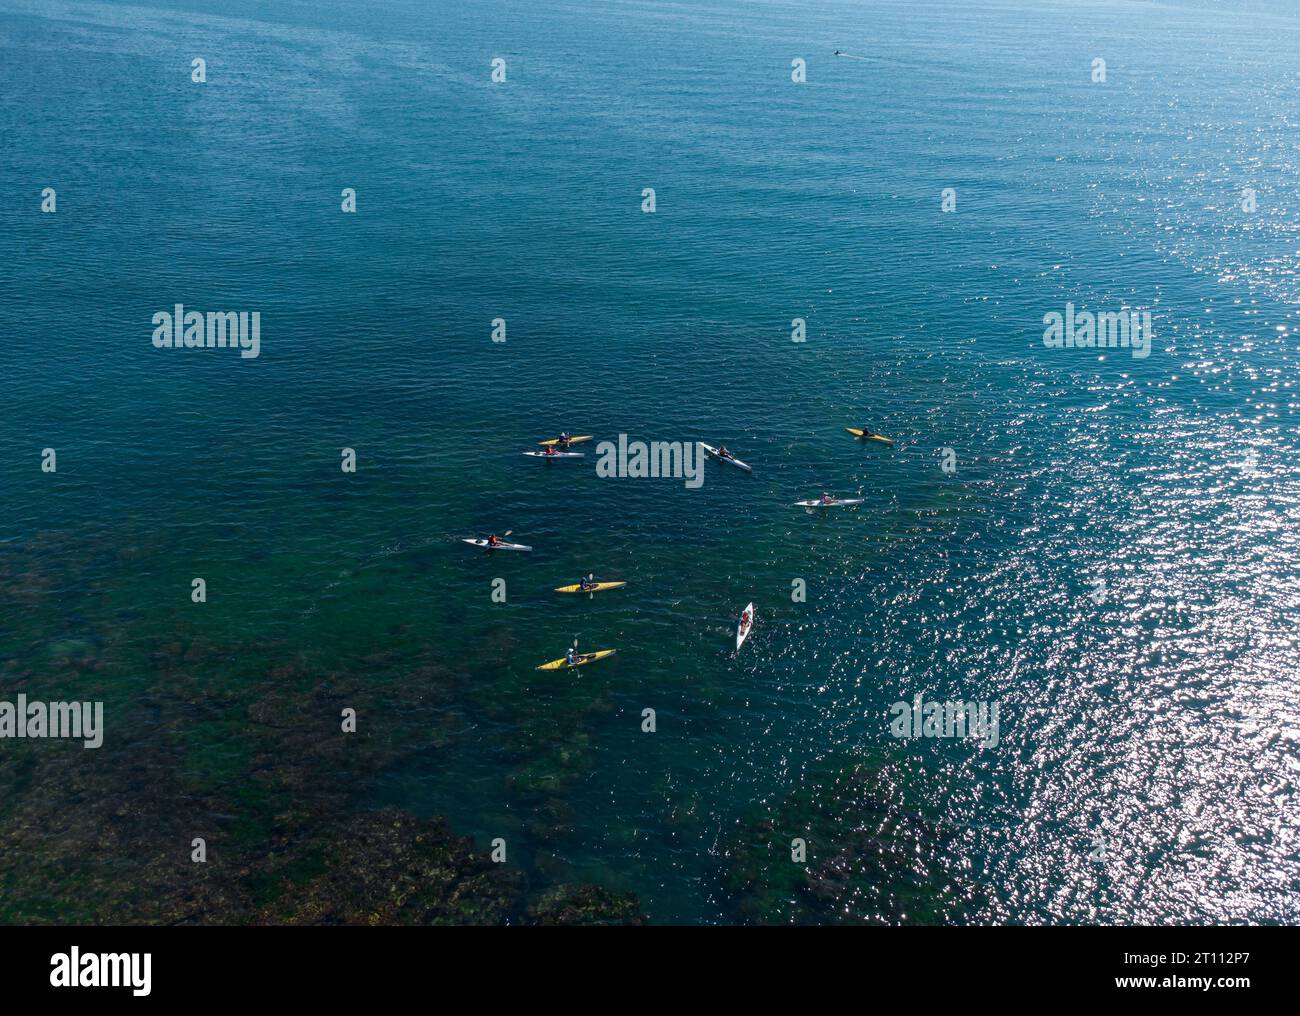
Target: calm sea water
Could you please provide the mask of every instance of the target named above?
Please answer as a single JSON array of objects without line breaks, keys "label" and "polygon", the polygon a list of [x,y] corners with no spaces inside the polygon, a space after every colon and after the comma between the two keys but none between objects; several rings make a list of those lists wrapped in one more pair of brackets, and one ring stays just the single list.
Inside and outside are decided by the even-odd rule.
[{"label": "calm sea water", "polygon": [[[0,0],[0,148],[4,407],[0,414],[1,690],[106,700],[111,725],[94,763],[126,800],[151,778],[138,761],[165,746],[185,777],[167,793],[223,811],[257,810],[257,774],[290,763],[292,732],[353,704],[385,750],[363,773],[344,752],[308,766],[301,794],[339,793],[338,814],[389,805],[447,819],[482,844],[503,835],[535,884],[583,880],[635,892],[658,923],[848,919],[1195,922],[1298,920],[1300,509],[1296,381],[1300,355],[1300,20],[1294,3],[811,2],[159,3]],[[561,429],[609,438],[727,442],[755,473],[711,465],[698,491],[677,480],[597,479],[593,461],[540,464],[518,454]],[[785,880],[781,843],[804,836],[815,868],[911,821],[925,824],[927,849],[854,879],[822,878],[817,912]],[[174,305],[261,311],[262,355],[153,349],[151,316]],[[1151,309],[1153,351],[1045,349],[1042,317],[1070,302],[1087,310]],[[915,696],[999,703],[1000,743],[891,738],[889,706]],[[64,854],[58,816],[85,802],[5,772],[0,819],[43,821],[9,878]],[[736,875],[736,858],[769,821],[779,847],[756,884]],[[620,655],[567,675],[533,671],[574,641]],[[510,528],[534,553],[485,557],[455,538]],[[588,602],[549,591],[588,569],[629,585]],[[869,499],[860,511],[810,515],[789,505],[827,488]],[[100,867],[133,862],[79,855],[51,876],[88,895]],[[759,623],[739,656],[730,651],[735,617],[753,599]],[[231,851],[266,851],[274,816],[247,825]],[[865,421],[898,440],[893,449],[856,443],[842,429]],[[289,672],[271,724],[249,702]],[[209,603],[190,603],[192,577],[207,579]],[[57,190],[57,214],[39,213],[43,187]],[[338,468],[343,447],[357,450],[355,476]],[[340,212],[342,188],[356,188],[357,213]],[[44,447],[57,449],[58,473],[40,471]],[[807,320],[807,342],[790,342],[791,319]],[[207,83],[190,81],[192,58],[207,60]]]}]

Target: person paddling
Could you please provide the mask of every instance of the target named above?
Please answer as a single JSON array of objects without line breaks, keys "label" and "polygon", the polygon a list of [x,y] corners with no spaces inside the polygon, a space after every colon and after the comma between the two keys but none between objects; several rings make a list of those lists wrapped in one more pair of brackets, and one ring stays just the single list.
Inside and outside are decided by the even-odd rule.
[{"label": "person paddling", "polygon": [[594,579],[594,573],[579,579],[580,591],[588,592],[595,588],[598,584]]},{"label": "person paddling", "polygon": [[493,547],[501,545],[502,541],[496,534],[490,534],[487,540],[488,545]]}]

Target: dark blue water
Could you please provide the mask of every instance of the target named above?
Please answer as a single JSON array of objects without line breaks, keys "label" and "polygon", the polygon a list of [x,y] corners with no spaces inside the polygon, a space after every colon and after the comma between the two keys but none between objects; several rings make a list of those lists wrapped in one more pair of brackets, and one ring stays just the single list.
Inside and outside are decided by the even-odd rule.
[{"label": "dark blue water", "polygon": [[[391,3],[0,3],[0,146],[4,408],[0,421],[3,684],[106,698],[139,750],[180,745],[197,796],[293,754],[274,738],[250,749],[243,714],[262,676],[294,663],[303,694],[342,683],[386,745],[362,778],[345,755],[310,764],[305,785],[347,789],[342,810],[390,805],[447,818],[481,843],[503,835],[535,882],[585,880],[636,892],[654,921],[881,919],[1150,922],[1296,920],[1297,879],[1297,367],[1300,21],[1293,3]],[[727,442],[755,473],[711,464],[699,490],[676,480],[598,479],[594,457],[549,465],[518,454],[562,429],[606,439]],[[261,312],[261,354],[153,348],[151,317],[175,305]],[[891,737],[889,706],[916,696],[999,703],[1000,743]],[[1151,310],[1152,351],[1045,348],[1043,316],[1068,304],[1093,311]],[[792,837],[809,839],[812,869],[843,856],[858,874],[813,892],[781,855]],[[575,639],[620,655],[565,675],[535,672]],[[485,557],[456,538],[510,528],[534,553]],[[550,591],[590,570],[629,585],[587,601]],[[809,514],[790,505],[827,489],[868,499],[863,509]],[[736,873],[767,819],[780,846],[755,875]],[[863,868],[863,836],[904,844],[897,860]],[[736,615],[752,599],[759,623],[739,655],[730,651]],[[865,423],[897,439],[893,448],[854,441],[842,428]],[[182,665],[160,678],[149,662],[177,643]],[[200,609],[188,597],[194,575],[213,591]],[[258,826],[239,848],[256,852],[273,833]],[[357,473],[339,471],[341,448],[357,450]],[[111,726],[99,765],[119,765]],[[43,187],[57,190],[57,213],[40,213]],[[57,474],[39,470],[43,448],[57,449]],[[4,807],[27,806],[16,781]]]}]

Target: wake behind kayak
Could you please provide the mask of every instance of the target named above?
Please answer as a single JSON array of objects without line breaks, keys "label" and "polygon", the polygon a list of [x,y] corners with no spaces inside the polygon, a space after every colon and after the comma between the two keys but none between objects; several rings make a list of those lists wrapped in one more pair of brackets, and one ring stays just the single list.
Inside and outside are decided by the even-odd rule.
[{"label": "wake behind kayak", "polygon": [[840,506],[853,506],[865,503],[866,498],[849,498],[839,499],[837,498],[828,500],[820,499],[799,501],[794,503],[795,506],[810,508],[826,508]]}]

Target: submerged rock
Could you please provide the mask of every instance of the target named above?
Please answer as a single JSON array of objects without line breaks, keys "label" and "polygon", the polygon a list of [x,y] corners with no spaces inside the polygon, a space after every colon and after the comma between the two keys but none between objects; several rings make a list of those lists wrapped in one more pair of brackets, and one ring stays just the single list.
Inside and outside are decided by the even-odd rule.
[{"label": "submerged rock", "polygon": [[[910,775],[901,766],[848,764],[843,771],[803,788],[754,818],[726,854],[725,891],[736,919],[754,924],[945,924],[971,921],[982,897],[980,889],[950,862],[949,833],[943,823],[906,803]],[[802,840],[806,856],[801,860],[792,854],[794,840]]]},{"label": "submerged rock", "polygon": [[[0,762],[0,924],[511,924],[527,922],[536,897],[519,867],[493,863],[471,840],[455,836],[441,819],[421,819],[403,811],[357,811],[374,779],[410,750],[411,728],[444,716],[426,705],[431,688],[448,697],[446,672],[428,665],[414,683],[397,674],[380,689],[341,662],[337,671],[317,671],[295,654],[232,674],[226,661],[237,657],[236,648],[190,641],[143,648],[146,675],[135,678],[135,696],[111,702],[111,736],[94,753],[62,744],[24,742],[7,745]],[[537,810],[538,830],[556,837],[568,833],[574,819],[566,803],[555,798]],[[356,701],[386,719],[350,736],[339,730],[340,708]],[[590,902],[565,914],[573,920],[609,921],[610,913]],[[8,660],[0,669],[9,686],[20,671]],[[204,840],[205,861],[192,859],[195,838]]]},{"label": "submerged rock", "polygon": [[257,923],[354,925],[503,924],[519,909],[523,898],[523,874],[490,861],[486,854],[475,851],[471,839],[453,836],[443,819],[425,821],[392,809],[357,815],[339,838],[324,846],[314,864],[320,871],[302,878],[290,869],[280,874],[280,897],[257,914]]},{"label": "submerged rock", "polygon": [[528,909],[530,922],[539,925],[645,925],[648,919],[640,911],[639,902],[635,894],[614,892],[600,887],[584,885],[561,885],[544,892]]},{"label": "submerged rock", "polygon": [[[588,887],[569,887],[567,904],[541,891],[574,875],[515,866],[528,850],[511,851],[512,864],[493,864],[470,840],[455,836],[441,819],[423,819],[402,811],[359,811],[384,774],[424,751],[455,748],[485,717],[517,722],[517,709],[462,665],[447,666],[442,645],[392,645],[410,626],[392,624],[386,636],[320,641],[321,621],[268,638],[208,625],[204,613],[135,612],[140,600],[119,594],[111,582],[122,562],[73,535],[0,546],[0,613],[20,634],[0,660],[0,686],[39,697],[105,700],[106,742],[93,752],[68,743],[8,742],[0,759],[0,924],[509,924],[532,922],[534,913],[606,924],[636,910],[636,899]],[[552,841],[573,835],[575,816],[560,792],[591,766],[583,720],[590,708],[577,688],[548,737],[521,730],[501,774],[525,789],[534,838]],[[356,708],[362,720],[354,733],[340,729],[343,709]],[[111,577],[87,586],[82,571]],[[207,859],[192,857],[201,838]]]}]

